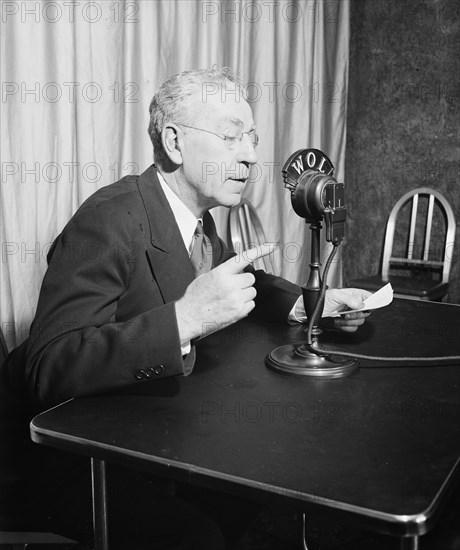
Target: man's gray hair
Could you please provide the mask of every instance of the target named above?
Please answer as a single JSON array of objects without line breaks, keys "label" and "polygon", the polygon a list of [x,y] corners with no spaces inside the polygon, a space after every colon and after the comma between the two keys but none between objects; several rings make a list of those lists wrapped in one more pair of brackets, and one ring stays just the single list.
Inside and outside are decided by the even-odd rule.
[{"label": "man's gray hair", "polygon": [[190,108],[193,97],[198,93],[205,103],[207,95],[219,94],[228,86],[236,86],[243,99],[244,97],[244,88],[238,76],[230,68],[212,69],[184,71],[171,77],[163,83],[153,97],[149,107],[150,117],[148,132],[153,145],[155,162],[161,163],[165,156],[161,140],[161,134],[165,124],[169,122],[190,124]]}]

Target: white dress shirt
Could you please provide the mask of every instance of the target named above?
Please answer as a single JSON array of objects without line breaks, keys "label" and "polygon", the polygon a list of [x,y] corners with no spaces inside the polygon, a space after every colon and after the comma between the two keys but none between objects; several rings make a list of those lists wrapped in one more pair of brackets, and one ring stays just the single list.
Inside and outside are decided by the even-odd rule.
[{"label": "white dress shirt", "polygon": [[203,220],[201,219],[197,219],[193,213],[189,209],[180,199],[176,194],[168,185],[161,174],[158,171],[158,177],[162,188],[170,205],[183,240],[184,244],[190,255],[191,251],[193,238],[198,222]]}]

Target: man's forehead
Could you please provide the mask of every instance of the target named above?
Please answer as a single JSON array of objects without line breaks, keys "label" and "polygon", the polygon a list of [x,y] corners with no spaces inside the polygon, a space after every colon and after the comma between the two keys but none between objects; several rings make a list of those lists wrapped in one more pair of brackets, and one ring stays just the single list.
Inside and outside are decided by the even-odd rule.
[{"label": "man's forehead", "polygon": [[197,116],[208,119],[216,120],[223,123],[230,123],[242,127],[254,124],[253,119],[252,110],[250,106],[243,97],[221,97],[216,95],[208,98],[196,97],[194,103]]}]

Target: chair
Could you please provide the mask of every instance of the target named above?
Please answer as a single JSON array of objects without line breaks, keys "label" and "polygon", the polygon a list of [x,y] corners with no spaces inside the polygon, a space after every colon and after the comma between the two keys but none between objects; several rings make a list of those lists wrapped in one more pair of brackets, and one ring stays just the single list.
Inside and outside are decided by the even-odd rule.
[{"label": "chair", "polygon": [[389,281],[392,285],[395,297],[400,297],[421,300],[441,301],[447,293],[454,246],[456,226],[453,211],[446,199],[437,191],[426,187],[422,187],[404,194],[395,204],[389,216],[386,229],[381,270],[380,274],[348,281],[346,286],[362,288],[374,292]]},{"label": "chair", "polygon": [[[245,198],[240,203],[230,209],[228,224],[229,241],[232,245],[234,250],[238,253],[265,243],[266,239],[260,220],[256,212],[252,206]],[[262,269],[268,273],[272,273],[272,264],[270,260],[271,254],[270,254],[251,263],[255,269]]]},{"label": "chair", "polygon": [[[76,549],[77,542],[62,536],[47,532],[41,532],[33,530],[24,530],[27,524],[27,518],[21,518],[5,517],[5,511],[0,509],[0,550],[22,550],[27,548],[32,545],[52,545],[57,549],[63,550],[69,548]],[[8,354],[7,348],[3,333],[0,328],[0,369]],[[0,472],[1,476],[5,475],[5,472]]]},{"label": "chair", "polygon": [[2,331],[0,328],[0,368],[8,354],[8,351],[5,339]]}]

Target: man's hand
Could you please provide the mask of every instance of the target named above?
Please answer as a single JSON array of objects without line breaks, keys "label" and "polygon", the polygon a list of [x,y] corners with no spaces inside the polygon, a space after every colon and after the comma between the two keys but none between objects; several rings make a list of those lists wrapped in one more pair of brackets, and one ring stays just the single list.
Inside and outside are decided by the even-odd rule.
[{"label": "man's hand", "polygon": [[255,279],[254,274],[242,272],[249,264],[273,251],[273,245],[262,245],[254,249],[245,251],[231,258],[224,263],[197,278],[188,286],[184,295],[176,304],[176,313],[180,338],[182,346],[195,338],[204,336],[231,324],[248,315],[255,305],[254,300],[257,292],[253,286]]},{"label": "man's hand", "polygon": [[358,309],[363,306],[363,301],[372,294],[364,289],[346,288],[341,289],[331,289],[326,291],[324,308],[321,323],[321,325],[327,328],[334,328],[346,332],[355,332],[370,314],[368,311],[362,311],[346,314],[336,317],[329,318],[329,314],[338,311],[343,311],[347,309]]}]

